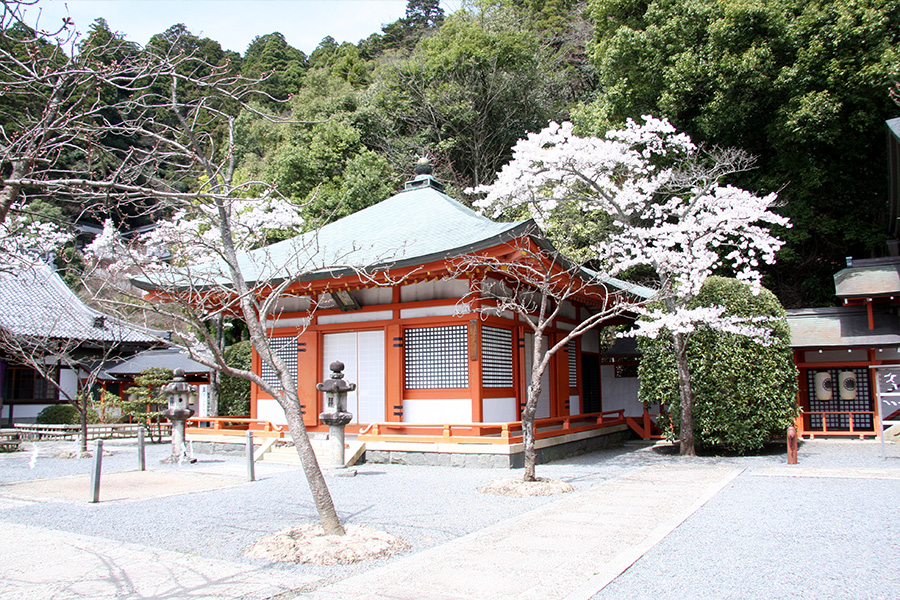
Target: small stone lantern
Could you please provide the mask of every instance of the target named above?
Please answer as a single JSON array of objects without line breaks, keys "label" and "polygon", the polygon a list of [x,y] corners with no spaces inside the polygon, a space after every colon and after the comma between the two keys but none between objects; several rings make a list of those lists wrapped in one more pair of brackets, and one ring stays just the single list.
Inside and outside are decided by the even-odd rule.
[{"label": "small stone lantern", "polygon": [[332,466],[343,468],[345,460],[345,427],[353,418],[352,413],[347,412],[347,393],[356,390],[356,383],[347,383],[343,378],[344,363],[336,361],[330,364],[331,378],[322,383],[317,384],[317,389],[326,394],[324,410],[319,416],[322,422],[329,426],[329,433],[331,460]]},{"label": "small stone lantern", "polygon": [[161,391],[168,396],[168,408],[161,413],[172,422],[172,455],[161,462],[181,463],[187,456],[185,449],[185,421],[195,413],[189,406],[190,396],[197,391],[197,387],[186,383],[184,370],[179,368],[174,371],[174,378],[170,383],[162,387]]}]

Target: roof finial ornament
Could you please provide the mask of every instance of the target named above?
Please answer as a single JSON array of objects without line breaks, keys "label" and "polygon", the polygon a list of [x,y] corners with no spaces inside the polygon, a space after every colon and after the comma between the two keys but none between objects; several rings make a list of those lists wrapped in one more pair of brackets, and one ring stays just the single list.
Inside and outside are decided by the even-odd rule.
[{"label": "roof finial ornament", "polygon": [[430,160],[427,156],[421,156],[418,160],[414,169],[414,173],[417,175],[428,175],[432,174],[433,169]]}]

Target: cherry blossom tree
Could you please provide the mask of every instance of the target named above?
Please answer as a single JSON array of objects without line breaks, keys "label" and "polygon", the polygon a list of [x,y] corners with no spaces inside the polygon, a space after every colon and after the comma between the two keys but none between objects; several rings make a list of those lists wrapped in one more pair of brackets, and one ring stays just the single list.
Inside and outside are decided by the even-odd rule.
[{"label": "cherry blossom tree", "polygon": [[509,210],[528,210],[539,224],[551,228],[576,228],[581,221],[599,220],[606,224],[588,245],[596,264],[612,276],[637,268],[650,268],[662,301],[659,307],[642,309],[635,334],[656,337],[662,330],[672,333],[681,402],[681,454],[694,455],[690,373],[686,353],[686,339],[699,323],[745,335],[763,336],[762,329],[747,322],[725,317],[723,307],[688,310],[686,306],[713,272],[729,271],[756,290],[760,285],[759,264],[773,262],[782,242],[768,230],[772,226],[789,226],[788,220],[770,211],[776,195],[759,196],[723,182],[730,175],[752,168],[752,158],[739,150],[701,150],[667,121],[645,115],[642,124],[629,120],[623,129],[609,131],[604,138],[577,136],[571,123],[554,124],[517,142],[512,159],[500,172],[495,183],[471,191],[485,194],[476,204],[493,216]]},{"label": "cherry blossom tree", "polygon": [[[74,206],[96,207],[99,215],[147,210],[162,226],[150,236],[122,241],[110,220],[98,240],[89,248],[88,257],[108,275],[94,288],[105,311],[129,317],[154,313],[173,330],[173,341],[190,351],[192,358],[224,374],[251,380],[278,400],[284,410],[325,533],[342,535],[344,531],[302,421],[295,376],[270,345],[265,329],[279,309],[278,295],[311,269],[309,246],[297,248],[295,261],[273,265],[263,250],[251,259],[238,255],[269,230],[298,227],[297,209],[265,182],[235,179],[235,119],[243,110],[276,123],[287,122],[257,110],[262,80],[240,77],[229,63],[212,64],[177,40],[141,49],[106,30],[103,35],[79,40],[70,21],[55,33],[25,24],[22,9],[35,3],[3,0],[0,16],[0,104],[0,223],[11,223],[13,206],[30,207],[36,200],[65,198]],[[247,325],[253,345],[280,385],[272,386],[255,373],[230,367],[209,323],[223,315],[241,318]],[[314,244],[314,236],[304,238],[306,244]]]},{"label": "cherry blossom tree", "polygon": [[[513,312],[532,330],[532,344],[525,351],[532,353],[525,404],[521,414],[524,462],[523,482],[536,482],[535,418],[542,389],[542,378],[554,357],[574,340],[593,328],[615,323],[618,317],[638,311],[641,304],[654,294],[651,290],[611,278],[563,255],[535,228],[530,236],[516,240],[513,251],[502,256],[465,255],[454,262],[454,270],[459,274],[484,273],[478,285],[471,286],[472,291],[460,300],[460,304],[473,305],[475,310],[486,316]],[[557,328],[557,319],[566,315],[566,308],[573,308],[573,303],[584,304],[582,317],[568,329]]]}]

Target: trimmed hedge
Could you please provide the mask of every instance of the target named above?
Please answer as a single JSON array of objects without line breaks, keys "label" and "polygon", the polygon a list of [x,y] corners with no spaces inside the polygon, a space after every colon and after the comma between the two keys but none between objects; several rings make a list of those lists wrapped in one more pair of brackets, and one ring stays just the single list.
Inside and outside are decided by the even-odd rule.
[{"label": "trimmed hedge", "polygon": [[[740,453],[750,453],[760,450],[769,439],[783,435],[799,413],[797,402],[797,370],[793,362],[786,313],[775,295],[764,289],[754,296],[749,287],[737,280],[721,277],[710,277],[689,307],[726,306],[726,314],[745,317],[766,316],[773,318],[766,326],[772,331],[772,344],[764,346],[746,337],[701,327],[690,335],[687,345],[694,405],[693,412],[695,443],[701,449],[720,448]],[[638,339],[643,355],[639,369],[641,401],[647,404],[663,403],[670,419],[662,424],[667,437],[677,440],[680,423],[680,398],[671,336],[660,336],[656,339]]]},{"label": "trimmed hedge", "polygon": [[[226,375],[222,375],[220,381],[218,412],[220,416],[244,416],[250,414],[250,381]],[[225,350],[225,360],[228,365],[235,368],[247,370],[251,369],[252,346],[250,341],[244,341],[232,345]]]},{"label": "trimmed hedge", "polygon": [[[36,416],[36,424],[57,424],[80,425],[81,421],[79,412],[72,404],[57,404],[46,407]],[[87,423],[93,424],[101,422],[97,413],[92,409],[88,409],[87,414]]]}]

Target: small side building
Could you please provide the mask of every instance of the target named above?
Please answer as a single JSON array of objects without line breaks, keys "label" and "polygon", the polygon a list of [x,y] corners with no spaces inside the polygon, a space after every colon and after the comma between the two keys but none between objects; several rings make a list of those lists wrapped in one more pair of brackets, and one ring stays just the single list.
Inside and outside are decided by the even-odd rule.
[{"label": "small side building", "polygon": [[[130,356],[139,351],[157,345],[167,332],[142,328],[92,309],[84,304],[53,269],[45,265],[36,265],[16,272],[0,272],[0,392],[2,396],[2,411],[0,421],[5,427],[16,423],[33,423],[39,412],[51,404],[63,404],[74,398],[95,367],[104,361]],[[50,366],[52,381],[46,379],[30,365],[36,359]]]},{"label": "small side building", "polygon": [[795,362],[799,369],[799,404],[803,411],[798,423],[799,431],[810,438],[818,435],[866,437],[878,435],[879,415],[886,420],[896,416],[889,414],[880,415],[881,408],[876,401],[874,366],[900,364],[900,256],[877,259],[848,260],[847,267],[834,275],[836,294],[842,306],[836,307],[787,310]]}]

